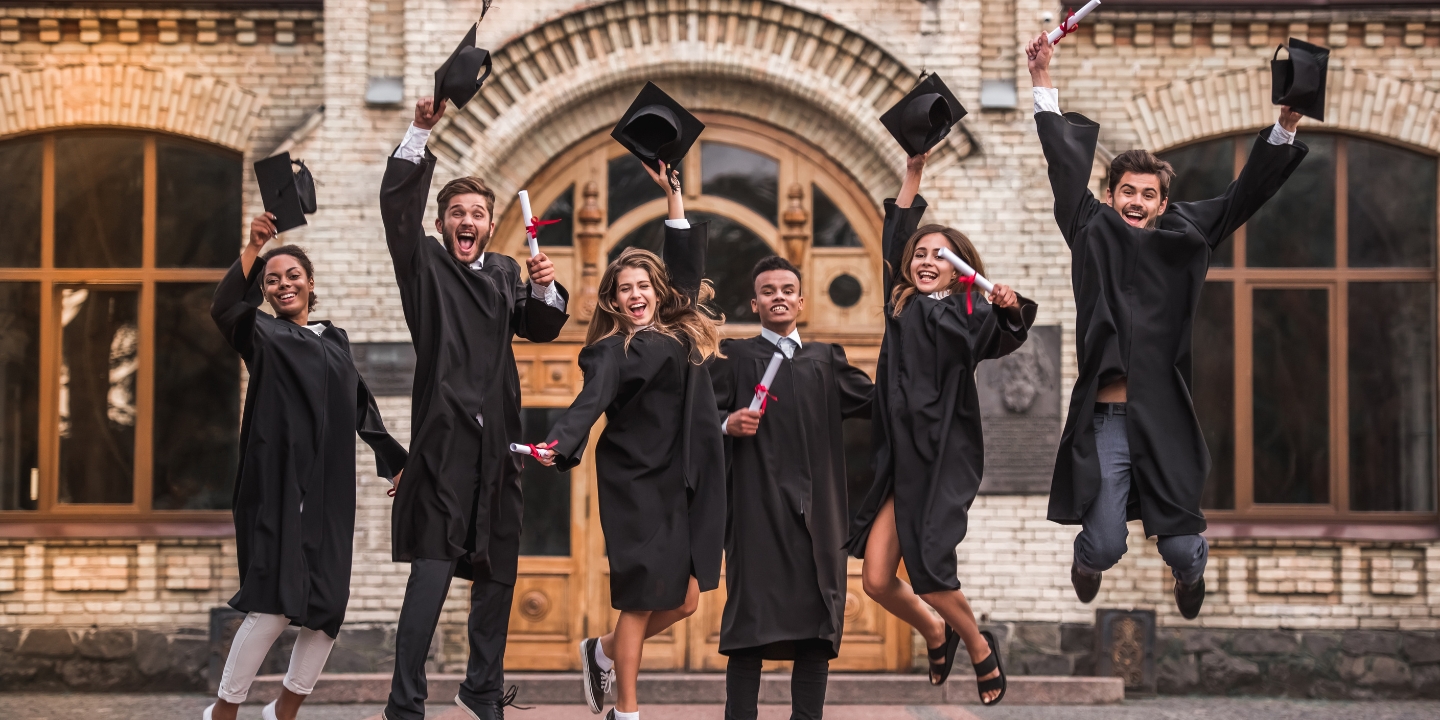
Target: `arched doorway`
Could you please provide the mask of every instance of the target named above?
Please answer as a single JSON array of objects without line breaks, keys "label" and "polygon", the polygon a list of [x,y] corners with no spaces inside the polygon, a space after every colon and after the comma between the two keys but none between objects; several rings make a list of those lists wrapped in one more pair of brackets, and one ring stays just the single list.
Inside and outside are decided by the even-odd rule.
[{"label": "arched doorway", "polygon": [[[880,209],[854,178],[822,151],[785,130],[755,120],[722,113],[700,113],[707,129],[683,165],[688,217],[711,223],[707,274],[717,287],[716,302],[727,317],[724,335],[743,338],[759,331],[749,307],[751,266],[766,255],[784,254],[805,273],[807,309],[801,330],[808,338],[844,343],[853,363],[872,371],[880,337]],[[560,222],[541,228],[540,242],[572,296],[572,321],[557,343],[515,345],[524,388],[526,441],[541,440],[557,412],[571,401],[583,382],[575,362],[595,300],[595,287],[605,264],[626,246],[659,247],[665,210],[664,197],[637,161],[602,130],[553,158],[525,186],[537,214]],[[593,461],[588,459],[566,476],[541,467],[527,468],[525,534],[506,667],[514,669],[575,669],[574,641],[608,630],[616,616],[609,603],[607,565],[594,492]],[[910,665],[910,631],[867,599],[860,587],[858,562],[853,563],[843,653],[833,666],[837,670],[898,670]],[[698,615],[650,641],[644,664],[654,670],[719,670],[726,662],[716,651],[724,588],[704,595]],[[527,254],[518,203],[510,203],[497,226],[496,249],[521,258]],[[860,446],[869,434],[857,431],[852,484],[868,487],[868,455]]]}]

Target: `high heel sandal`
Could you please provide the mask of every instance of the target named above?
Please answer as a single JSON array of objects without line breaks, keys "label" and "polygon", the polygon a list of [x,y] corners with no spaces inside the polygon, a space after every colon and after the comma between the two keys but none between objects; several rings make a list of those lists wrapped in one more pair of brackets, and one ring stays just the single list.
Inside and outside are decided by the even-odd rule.
[{"label": "high heel sandal", "polygon": [[939,647],[927,650],[929,658],[929,678],[932,686],[938,686],[945,682],[952,669],[960,638],[947,623],[943,644]]},{"label": "high heel sandal", "polygon": [[[989,706],[998,704],[1005,695],[1007,683],[997,644],[993,635],[987,631],[982,631],[981,634],[989,645],[991,652],[984,660],[973,665],[977,681],[977,690],[983,705]],[[984,698],[986,693],[998,689],[999,693],[992,701],[986,702]],[[999,671],[996,677],[985,680],[979,680],[984,676],[995,671]]]}]

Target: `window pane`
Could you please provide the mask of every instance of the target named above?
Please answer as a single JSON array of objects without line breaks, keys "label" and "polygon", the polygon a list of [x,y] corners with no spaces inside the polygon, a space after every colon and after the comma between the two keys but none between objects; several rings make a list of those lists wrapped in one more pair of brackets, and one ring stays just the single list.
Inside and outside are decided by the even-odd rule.
[{"label": "window pane", "polygon": [[1199,419],[1212,464],[1202,496],[1202,507],[1209,509],[1234,509],[1234,431],[1235,409],[1234,386],[1234,319],[1233,282],[1206,282],[1203,289],[1193,331],[1191,395],[1195,411]]},{"label": "window pane", "polygon": [[732,200],[752,210],[773,224],[777,223],[778,207],[778,162],[773,158],[745,149],[720,143],[704,142],[702,146],[702,193]]},{"label": "window pane", "polygon": [[608,184],[607,213],[608,221],[613,224],[625,214],[646,202],[657,199],[664,199],[664,193],[648,175],[640,160],[629,153],[610,160],[608,164]]},{"label": "window pane", "polygon": [[60,267],[139,267],[142,260],[143,154],[143,139],[138,135],[65,134],[57,137],[55,143],[55,266]]},{"label": "window pane", "polygon": [[861,247],[862,243],[848,220],[830,198],[816,185],[812,185],[813,226],[814,230],[813,246],[818,247]]},{"label": "window pane", "polygon": [[59,396],[60,428],[60,474],[59,497],[61,503],[129,503],[133,501],[133,470],[136,412],[135,383],[138,360],[138,291],[91,288],[63,289],[61,296],[62,347]]},{"label": "window pane", "polygon": [[[520,555],[543,556],[570,556],[571,489],[569,472],[561,472],[531,459],[525,459],[521,479],[524,504],[520,550]],[[522,443],[541,443],[549,441],[546,435],[554,422],[564,412],[564,408],[523,408],[522,413]]]},{"label": "window pane", "polygon": [[224,268],[232,264],[243,239],[242,215],[241,164],[238,157],[195,144],[169,140],[156,140],[157,184],[156,266],[161,267],[197,267]]},{"label": "window pane", "polygon": [[38,506],[38,443],[39,319],[39,287],[37,283],[0,283],[0,510],[33,510]]},{"label": "window pane", "polygon": [[39,139],[0,144],[0,167],[5,169],[0,175],[0,216],[6,219],[0,234],[0,267],[38,267],[40,258],[42,167],[43,144]]},{"label": "window pane", "polygon": [[1333,267],[1335,263],[1335,137],[1311,134],[1301,139],[1310,149],[1302,163],[1281,188],[1247,223],[1247,264],[1257,267]]},{"label": "window pane", "polygon": [[1436,373],[1435,346],[1436,310],[1435,285],[1430,283],[1354,283],[1349,286],[1349,387],[1350,503],[1353,510],[1426,511],[1435,510],[1435,431]]},{"label": "window pane", "polygon": [[[737,222],[723,216],[702,212],[690,212],[689,216],[692,223],[709,222],[709,241],[706,258],[706,276],[713,283],[715,290],[714,305],[724,314],[727,322],[758,322],[758,316],[750,309],[750,302],[754,296],[753,282],[750,273],[759,260],[774,253],[763,239]],[[659,254],[662,250],[664,235],[663,218],[657,218],[634,230],[611,249],[608,259],[613,262],[625,248],[633,246],[645,248]]]},{"label": "window pane", "polygon": [[1256,503],[1329,503],[1329,431],[1328,298],[1326,289],[1256,289],[1253,294],[1253,355],[1254,499]]},{"label": "window pane", "polygon": [[575,188],[573,184],[564,190],[550,205],[541,216],[541,220],[557,220],[561,222],[540,227],[538,231],[538,243],[543,246],[572,246],[573,240],[574,192]]},{"label": "window pane", "polygon": [[[1235,138],[1223,138],[1193,145],[1163,153],[1162,158],[1173,165],[1176,175],[1170,187],[1170,202],[1190,202],[1210,199],[1223,195],[1235,176]],[[1228,239],[1218,247],[1211,257],[1211,266],[1226,267],[1233,265],[1233,248]]]},{"label": "window pane", "polygon": [[153,447],[153,508],[158,509],[230,509],[238,456],[240,408],[240,364],[237,354],[229,348],[209,316],[209,303],[215,291],[215,283],[157,283],[156,288]]},{"label": "window pane", "polygon": [[1436,237],[1436,186],[1437,164],[1435,158],[1381,143],[1351,138],[1347,142],[1348,190],[1349,265],[1356,267],[1433,267]]}]

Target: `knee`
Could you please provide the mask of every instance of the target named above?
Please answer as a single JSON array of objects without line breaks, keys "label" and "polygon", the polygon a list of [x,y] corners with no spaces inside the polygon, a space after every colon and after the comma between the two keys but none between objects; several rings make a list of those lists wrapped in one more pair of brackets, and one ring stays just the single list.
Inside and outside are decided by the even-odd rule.
[{"label": "knee", "polygon": [[867,596],[874,600],[880,600],[888,591],[895,578],[870,567],[865,567],[862,573],[862,587]]},{"label": "knee", "polygon": [[691,592],[687,594],[684,602],[675,611],[683,618],[687,618],[691,616],[698,610],[699,602],[699,592]]},{"label": "knee", "polygon": [[1167,564],[1178,574],[1187,574],[1198,569],[1202,572],[1208,558],[1208,544],[1204,537],[1199,535],[1183,535],[1181,536],[1165,536],[1157,539],[1157,549]]},{"label": "knee", "polygon": [[1120,561],[1127,552],[1127,537],[1122,525],[1122,533],[1092,533],[1084,532],[1076,538],[1075,549],[1076,560],[1086,569],[1093,571],[1102,571],[1110,569]]}]

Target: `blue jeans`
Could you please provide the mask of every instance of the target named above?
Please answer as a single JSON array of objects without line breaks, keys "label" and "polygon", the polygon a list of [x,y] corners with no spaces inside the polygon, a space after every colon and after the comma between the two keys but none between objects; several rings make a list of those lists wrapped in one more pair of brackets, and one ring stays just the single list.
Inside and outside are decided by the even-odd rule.
[{"label": "blue jeans", "polygon": [[[1132,483],[1130,452],[1126,430],[1126,412],[1124,403],[1097,404],[1094,420],[1097,453],[1101,468],[1101,483],[1099,493],[1082,518],[1082,530],[1074,540],[1074,555],[1078,567],[1083,573],[1094,574],[1109,569],[1119,562],[1127,550],[1126,508]],[[1191,534],[1158,537],[1157,548],[1177,581],[1191,586],[1202,577],[1208,558],[1208,544],[1202,535]]]}]

